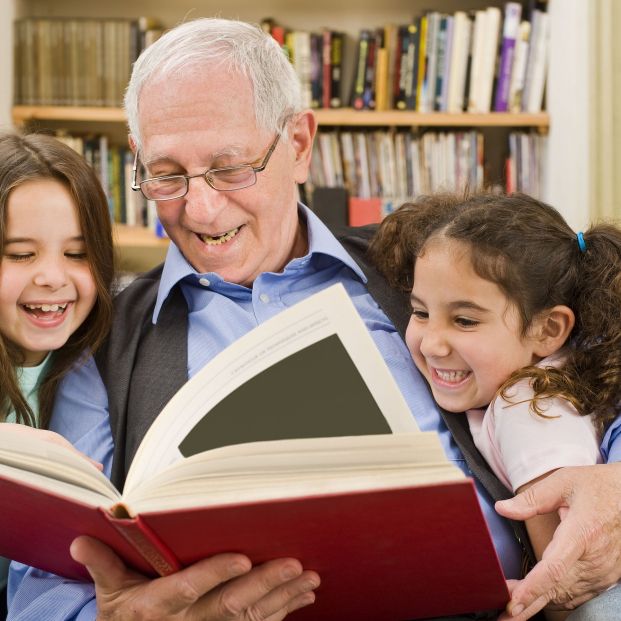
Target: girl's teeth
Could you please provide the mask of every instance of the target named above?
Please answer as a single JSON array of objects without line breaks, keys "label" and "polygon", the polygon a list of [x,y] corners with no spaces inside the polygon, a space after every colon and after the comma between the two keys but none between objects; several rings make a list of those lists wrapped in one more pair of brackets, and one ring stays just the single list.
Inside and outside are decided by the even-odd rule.
[{"label": "girl's teeth", "polygon": [[44,312],[56,312],[60,310],[65,310],[67,303],[63,304],[44,304],[38,305],[28,304],[24,305],[31,310],[35,310],[39,309]]},{"label": "girl's teeth", "polygon": [[464,371],[441,371],[436,369],[436,372],[440,379],[444,381],[451,382],[457,382],[461,380],[467,376],[468,372]]}]

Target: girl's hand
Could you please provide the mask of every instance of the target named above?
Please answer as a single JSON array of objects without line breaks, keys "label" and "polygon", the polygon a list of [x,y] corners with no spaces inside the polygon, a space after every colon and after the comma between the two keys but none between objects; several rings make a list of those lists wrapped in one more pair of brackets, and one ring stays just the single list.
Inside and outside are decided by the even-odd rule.
[{"label": "girl's hand", "polygon": [[15,432],[27,434],[37,434],[40,439],[66,447],[90,463],[100,471],[104,470],[102,464],[91,459],[73,447],[71,443],[62,436],[52,431],[33,428],[25,425],[13,423],[3,423],[3,425],[10,425]]}]

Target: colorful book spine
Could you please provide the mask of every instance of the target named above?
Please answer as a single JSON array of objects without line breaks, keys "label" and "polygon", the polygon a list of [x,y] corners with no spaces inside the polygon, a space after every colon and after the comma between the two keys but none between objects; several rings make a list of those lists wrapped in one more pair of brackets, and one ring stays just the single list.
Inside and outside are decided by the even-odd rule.
[{"label": "colorful book spine", "polygon": [[500,58],[499,69],[494,102],[494,111],[501,112],[506,112],[509,108],[509,96],[512,68],[514,63],[516,43],[519,34],[522,9],[521,4],[514,2],[508,2],[505,7],[505,11]]}]

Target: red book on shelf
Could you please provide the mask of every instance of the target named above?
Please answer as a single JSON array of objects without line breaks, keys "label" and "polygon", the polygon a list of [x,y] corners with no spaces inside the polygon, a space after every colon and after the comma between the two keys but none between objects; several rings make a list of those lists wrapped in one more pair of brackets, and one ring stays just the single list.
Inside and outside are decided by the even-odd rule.
[{"label": "red book on shelf", "polygon": [[349,211],[349,226],[362,226],[368,224],[379,223],[382,219],[382,199],[377,197],[371,198],[350,197],[348,205]]}]

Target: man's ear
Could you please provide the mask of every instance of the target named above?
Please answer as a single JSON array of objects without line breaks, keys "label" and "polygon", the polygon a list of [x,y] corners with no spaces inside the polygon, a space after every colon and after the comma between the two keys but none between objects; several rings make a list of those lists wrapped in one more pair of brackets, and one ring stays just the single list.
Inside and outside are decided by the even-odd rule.
[{"label": "man's ear", "polygon": [[310,109],[296,115],[289,128],[290,136],[290,142],[293,147],[295,156],[294,169],[294,175],[296,183],[300,184],[305,182],[307,178],[311,159],[312,149],[313,142],[317,128],[317,123],[314,114]]},{"label": "man's ear", "polygon": [[564,305],[558,305],[544,311],[535,319],[531,336],[535,341],[534,354],[543,358],[553,354],[563,346],[572,330],[575,324],[575,316],[573,311],[568,307]]},{"label": "man's ear", "polygon": [[131,150],[134,155],[136,152],[137,144],[135,139],[133,135],[132,134],[128,134],[128,143]]}]

